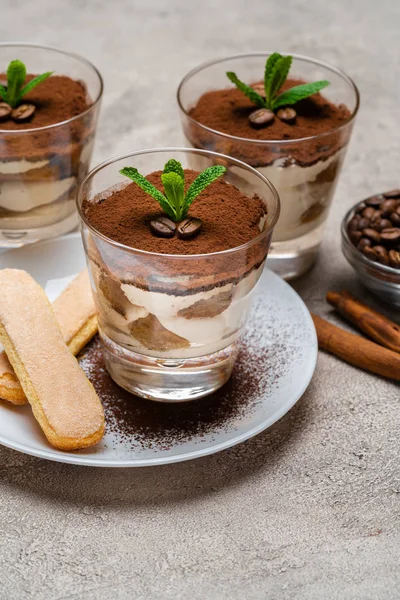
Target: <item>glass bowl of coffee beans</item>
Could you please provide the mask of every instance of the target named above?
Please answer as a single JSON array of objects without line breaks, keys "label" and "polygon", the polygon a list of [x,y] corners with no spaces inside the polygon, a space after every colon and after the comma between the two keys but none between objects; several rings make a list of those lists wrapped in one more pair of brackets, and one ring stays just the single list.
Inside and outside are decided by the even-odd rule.
[{"label": "glass bowl of coffee beans", "polygon": [[400,307],[400,188],[371,196],[355,205],[344,217],[341,230],[342,236],[342,249],[346,258],[356,271],[361,280],[371,291],[390,304]]}]

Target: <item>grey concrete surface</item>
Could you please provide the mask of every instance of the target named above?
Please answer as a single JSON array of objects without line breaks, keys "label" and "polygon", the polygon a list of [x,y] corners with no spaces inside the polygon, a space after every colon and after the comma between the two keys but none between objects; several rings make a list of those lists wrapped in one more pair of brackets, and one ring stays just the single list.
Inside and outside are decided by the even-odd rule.
[{"label": "grey concrete surface", "polygon": [[[209,599],[343,599],[374,600],[400,597],[399,452],[399,386],[354,369],[327,355],[320,354],[317,370],[307,393],[293,410],[272,429],[245,444],[211,457],[173,466],[135,470],[98,470],[48,463],[0,447],[0,598],[47,600]],[[174,94],[177,84],[186,71],[201,61],[234,52],[275,49],[311,54],[343,67],[358,83],[362,96],[362,106],[328,226],[319,263],[313,271],[294,284],[311,309],[320,314],[329,314],[323,297],[328,288],[344,286],[365,295],[340,253],[338,227],[345,209],[359,197],[399,184],[400,140],[399,32],[400,4],[394,0],[320,0],[204,0],[200,3],[189,0],[64,0],[1,0],[0,40],[24,40],[72,49],[94,61],[104,75],[106,90],[94,161],[133,149],[181,142]]]}]

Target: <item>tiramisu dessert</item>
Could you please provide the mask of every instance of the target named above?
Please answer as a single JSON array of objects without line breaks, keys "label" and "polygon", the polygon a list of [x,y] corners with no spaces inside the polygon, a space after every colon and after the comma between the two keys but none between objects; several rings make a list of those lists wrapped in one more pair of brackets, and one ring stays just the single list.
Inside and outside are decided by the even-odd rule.
[{"label": "tiramisu dessert", "polygon": [[94,137],[95,117],[89,110],[92,104],[84,82],[60,74],[48,72],[41,75],[27,74],[25,64],[15,59],[0,76],[0,218],[1,244],[8,245],[14,240],[22,242],[48,237],[52,234],[51,225],[61,222],[67,223],[63,230],[54,230],[53,235],[74,227],[75,196],[77,184],[86,174]]},{"label": "tiramisu dessert", "polygon": [[[255,167],[269,179],[277,189],[281,199],[281,216],[274,233],[274,242],[284,242],[304,236],[324,222],[344,156],[351,130],[343,127],[352,120],[352,112],[345,104],[331,101],[321,92],[331,84],[326,79],[310,83],[298,77],[288,77],[293,57],[273,53],[267,58],[264,81],[250,79],[255,73],[238,72],[241,67],[240,56],[227,67],[237,64],[238,74],[228,71],[225,75],[235,86],[216,89],[212,79],[216,68],[205,66],[201,82],[204,86],[208,67],[210,71],[210,84],[203,94],[193,102],[196,77],[200,80],[200,69],[189,74],[180,86],[179,99],[183,110],[182,119],[185,135],[194,147],[214,150],[239,159]],[[218,66],[222,70],[224,65],[222,60]],[[331,97],[338,97],[334,89]]]},{"label": "tiramisu dessert", "polygon": [[[257,195],[247,196],[222,178],[227,169],[218,165],[207,168],[201,173],[183,168],[176,159],[167,161],[163,171],[155,171],[144,177],[135,168],[125,167],[120,172],[134,181],[105,191],[92,199],[84,198],[82,206],[83,218],[92,230],[84,237],[97,305],[100,334],[106,348],[115,353],[114,343],[126,350],[157,359],[193,359],[218,352],[234,343],[245,320],[251,292],[261,274],[270,241],[270,225],[265,201]],[[125,388],[128,384],[120,381],[111,368],[111,375]]]}]

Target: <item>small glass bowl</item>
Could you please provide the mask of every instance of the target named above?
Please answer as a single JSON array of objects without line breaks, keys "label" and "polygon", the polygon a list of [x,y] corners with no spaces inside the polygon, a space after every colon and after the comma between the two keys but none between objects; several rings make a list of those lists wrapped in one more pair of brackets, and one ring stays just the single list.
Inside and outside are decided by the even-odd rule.
[{"label": "small glass bowl", "polygon": [[347,232],[348,224],[353,217],[359,202],[347,212],[342,222],[341,228],[342,252],[349,263],[355,270],[362,283],[372,292],[387,303],[400,308],[400,270],[371,260],[359,251],[350,240]]}]

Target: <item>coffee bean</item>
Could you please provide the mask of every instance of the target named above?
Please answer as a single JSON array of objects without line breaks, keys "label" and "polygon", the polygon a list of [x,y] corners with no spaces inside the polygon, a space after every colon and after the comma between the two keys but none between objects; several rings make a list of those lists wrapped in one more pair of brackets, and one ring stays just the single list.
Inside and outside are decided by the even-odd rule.
[{"label": "coffee bean", "polygon": [[382,214],[383,217],[389,217],[391,213],[395,211],[397,208],[399,204],[399,202],[394,199],[388,199],[383,202],[381,206]]},{"label": "coffee bean", "polygon": [[351,241],[356,245],[358,244],[362,237],[362,235],[361,231],[359,231],[351,229],[351,230],[348,231],[348,234]]},{"label": "coffee bean", "polygon": [[392,227],[390,228],[385,228],[381,233],[381,241],[384,243],[391,244],[395,244],[400,241],[400,228]]},{"label": "coffee bean", "polygon": [[396,212],[393,212],[390,216],[390,220],[393,226],[399,227],[400,225],[400,214]]},{"label": "coffee bean", "polygon": [[13,110],[11,114],[12,119],[17,122],[25,122],[29,120],[33,115],[36,109],[35,105],[29,104],[23,104]]},{"label": "coffee bean", "polygon": [[367,207],[362,211],[362,215],[364,218],[371,219],[375,214],[375,208],[374,208],[370,206],[368,207]]},{"label": "coffee bean", "polygon": [[388,252],[387,251],[383,246],[378,245],[373,247],[374,253],[375,251],[377,261],[382,264],[387,265],[389,264]]},{"label": "coffee bean", "polygon": [[361,213],[364,209],[366,206],[367,205],[363,202],[359,204],[356,209],[356,214]]},{"label": "coffee bean", "polygon": [[159,237],[166,238],[170,238],[174,237],[176,229],[176,224],[170,219],[167,217],[161,216],[156,219],[150,220],[150,228],[153,234]]},{"label": "coffee bean", "polygon": [[275,117],[274,113],[270,110],[265,108],[261,108],[252,112],[248,117],[251,125],[256,128],[261,128],[270,125],[274,121]]},{"label": "coffee bean", "polygon": [[370,239],[375,243],[379,244],[381,236],[379,232],[371,228],[367,228],[362,230],[362,236]]},{"label": "coffee bean", "polygon": [[396,211],[395,212],[399,214],[400,214],[400,204],[396,209]]},{"label": "coffee bean", "polygon": [[252,86],[252,89],[259,95],[264,98],[266,97],[265,88],[263,83],[257,83]]},{"label": "coffee bean", "polygon": [[400,252],[392,249],[393,250],[390,250],[388,254],[389,262],[390,266],[394,267],[395,268],[400,268]]},{"label": "coffee bean", "polygon": [[357,246],[358,250],[363,251],[367,247],[371,247],[372,243],[370,239],[363,237],[360,241]]},{"label": "coffee bean", "polygon": [[359,215],[355,215],[350,221],[348,225],[348,230],[358,230],[358,224],[360,219]]},{"label": "coffee bean", "polygon": [[278,118],[282,121],[290,124],[295,122],[297,115],[296,111],[292,108],[287,107],[289,108],[283,108],[278,110],[277,113]]},{"label": "coffee bean", "polygon": [[362,253],[363,253],[365,257],[376,262],[377,260],[377,255],[372,247],[367,246],[362,249]]},{"label": "coffee bean", "polygon": [[178,236],[182,239],[189,239],[195,236],[199,233],[202,226],[202,222],[199,218],[190,217],[185,219],[178,224],[177,230]]},{"label": "coffee bean", "polygon": [[4,102],[0,102],[0,122],[3,122],[7,120],[10,116],[12,112],[12,107],[8,104]]},{"label": "coffee bean", "polygon": [[373,196],[365,200],[365,205],[375,207],[379,207],[382,201],[382,196],[378,196],[380,195],[376,196]]},{"label": "coffee bean", "polygon": [[391,227],[391,221],[387,219],[378,219],[378,220],[371,223],[371,227],[380,232],[386,229]]},{"label": "coffee bean", "polygon": [[383,196],[386,198],[399,198],[400,200],[400,189],[394,189],[387,192],[383,193]]},{"label": "coffee bean", "polygon": [[370,225],[370,220],[364,217],[360,219],[358,223],[358,229],[361,230],[369,227]]}]

